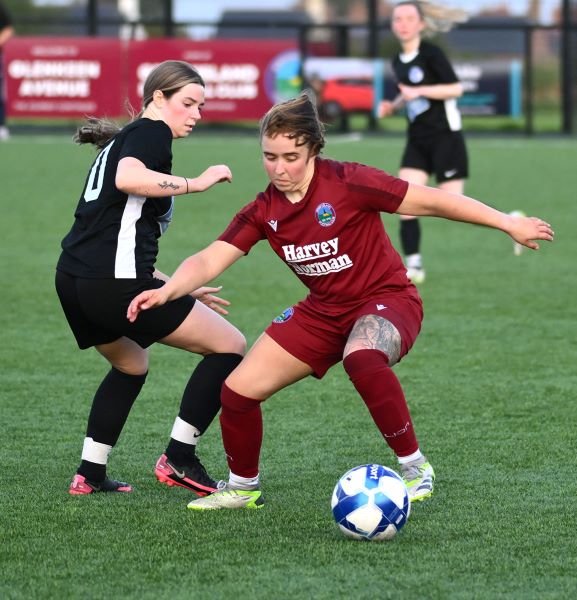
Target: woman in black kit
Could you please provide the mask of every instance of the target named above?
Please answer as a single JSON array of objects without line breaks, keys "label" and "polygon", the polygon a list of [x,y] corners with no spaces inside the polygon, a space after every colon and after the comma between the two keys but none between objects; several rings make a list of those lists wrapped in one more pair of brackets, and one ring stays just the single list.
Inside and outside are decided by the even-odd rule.
[{"label": "woman in black kit", "polygon": [[[394,7],[392,15],[392,31],[401,44],[401,52],[393,58],[392,66],[398,83],[399,93],[395,99],[382,101],[379,106],[379,117],[387,117],[401,106],[405,106],[408,122],[408,135],[399,173],[399,177],[414,184],[426,185],[430,175],[434,174],[439,188],[453,193],[464,194],[464,180],[468,177],[468,162],[467,151],[461,129],[461,118],[456,99],[463,94],[463,88],[443,50],[422,38],[441,31],[448,31],[455,23],[467,20],[464,11],[449,9],[424,1],[402,1]],[[402,216],[400,222],[400,239],[409,278],[416,284],[423,283],[425,276],[420,250],[421,233],[419,219],[411,216]]]},{"label": "woman in black kit", "polygon": [[56,289],[67,320],[80,348],[94,347],[110,364],[111,368],[96,391],[88,421],[81,462],[69,488],[70,495],[83,495],[99,492],[131,492],[131,485],[107,478],[106,468],[110,451],[115,446],[132,406],[144,383],[148,370],[148,346],[156,342],[202,355],[202,359],[188,381],[166,450],[157,461],[155,475],[163,484],[186,487],[201,496],[216,491],[216,483],[206,472],[195,453],[197,443],[220,409],[220,390],[222,383],[242,358],[247,346],[243,335],[218,313],[226,314],[226,301],[214,295],[220,288],[203,288],[149,313],[132,324],[125,317],[129,301],[141,291],[161,287],[169,277],[155,269],[159,238],[170,224],[175,196],[204,191],[220,182],[230,182],[233,176],[226,165],[210,166],[197,177],[172,176],[172,140],[188,136],[200,118],[204,99],[204,82],[196,70],[185,61],[165,61],[152,70],[144,85],[142,112],[122,130],[105,120],[91,119],[77,131],[77,143],[91,143],[101,149],[89,170],[76,210],[72,228],[63,240],[56,275]]}]

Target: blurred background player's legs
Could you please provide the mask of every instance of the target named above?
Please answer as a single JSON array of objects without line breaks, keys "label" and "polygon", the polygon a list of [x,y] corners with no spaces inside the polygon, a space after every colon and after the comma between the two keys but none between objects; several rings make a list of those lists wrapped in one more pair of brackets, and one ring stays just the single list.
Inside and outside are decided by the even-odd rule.
[{"label": "blurred background player's legs", "polygon": [[217,482],[209,476],[196,454],[196,446],[199,439],[209,427],[219,411],[221,406],[220,398],[222,385],[225,379],[242,360],[242,355],[234,353],[213,353],[205,356],[196,367],[189,380],[182,397],[179,413],[173,426],[170,440],[165,451],[156,463],[155,472],[157,480],[169,486],[180,486],[191,490],[201,497],[217,490]]},{"label": "blurred background player's legs", "polygon": [[[407,276],[416,284],[420,284],[424,282],[426,275],[421,254],[421,234],[420,221],[417,217],[406,215],[400,215],[400,239],[405,265],[407,269]],[[428,174],[424,171],[416,169],[406,168],[402,168],[399,172],[399,177],[411,183],[421,185],[427,185],[428,181]],[[448,192],[463,195],[465,179],[459,179],[440,182],[437,186],[438,188]]]},{"label": "blurred background player's legs", "polygon": [[6,92],[3,77],[3,51],[6,44],[14,35],[14,30],[11,17],[5,6],[0,1],[0,141],[7,140],[10,136],[5,122],[6,114]]},{"label": "blurred background player's legs", "polygon": [[4,141],[10,138],[8,127],[6,125],[6,107],[4,91],[4,82],[3,80],[2,65],[0,61],[0,141]]},{"label": "blurred background player's legs", "polygon": [[407,269],[407,275],[415,284],[419,284],[423,282],[425,278],[425,272],[420,251],[421,232],[419,218],[404,215],[400,217],[400,238],[405,265]]},{"label": "blurred background player's legs", "polygon": [[[400,242],[408,277],[416,284],[422,283],[425,278],[425,272],[420,251],[421,239],[421,232],[419,219],[413,216],[405,215],[400,215]],[[399,178],[414,184],[423,185],[427,185],[429,174],[419,169],[407,168],[401,168],[399,172]]]}]

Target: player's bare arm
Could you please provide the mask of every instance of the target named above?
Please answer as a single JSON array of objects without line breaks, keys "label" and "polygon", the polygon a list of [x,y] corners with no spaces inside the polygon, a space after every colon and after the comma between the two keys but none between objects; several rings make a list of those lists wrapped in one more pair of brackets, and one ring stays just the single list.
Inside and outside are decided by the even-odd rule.
[{"label": "player's bare arm", "polygon": [[[228,315],[228,311],[225,307],[230,306],[230,301],[217,295],[222,290],[222,286],[211,287],[209,286],[202,286],[197,289],[192,291],[190,295],[208,306],[220,314],[224,315]],[[153,275],[155,278],[165,282],[169,280],[169,276],[155,268]]]},{"label": "player's bare arm", "polygon": [[459,82],[448,84],[440,84],[417,86],[408,86],[403,84],[399,84],[399,88],[402,98],[406,101],[412,100],[418,97],[425,97],[434,100],[446,100],[454,98],[460,98],[463,94],[463,85]]},{"label": "player's bare arm", "polygon": [[404,105],[405,101],[403,98],[402,94],[398,94],[393,100],[384,100],[379,103],[378,110],[378,117],[382,118],[390,116],[397,110]]},{"label": "player's bare arm", "polygon": [[214,165],[209,167],[196,178],[190,178],[174,175],[169,175],[148,169],[141,161],[133,157],[125,157],[119,161],[115,181],[117,188],[126,193],[146,197],[163,197],[205,191],[219,182],[232,182],[232,173],[227,165]]},{"label": "player's bare arm", "polygon": [[517,242],[531,249],[538,249],[539,245],[535,240],[553,241],[554,235],[551,225],[540,218],[511,215],[500,211],[472,198],[457,194],[453,194],[443,190],[410,183],[406,195],[396,213],[418,216],[433,216],[485,226],[501,230],[509,235]]},{"label": "player's bare arm", "polygon": [[190,294],[219,275],[238,259],[244,255],[242,251],[228,243],[220,241],[216,241],[203,250],[185,259],[162,288],[143,292],[134,298],[127,309],[127,317],[131,322],[135,321],[140,311],[160,306],[171,300]]},{"label": "player's bare arm", "polygon": [[0,48],[5,45],[8,40],[13,37],[14,33],[14,28],[11,26],[6,26],[0,33]]}]

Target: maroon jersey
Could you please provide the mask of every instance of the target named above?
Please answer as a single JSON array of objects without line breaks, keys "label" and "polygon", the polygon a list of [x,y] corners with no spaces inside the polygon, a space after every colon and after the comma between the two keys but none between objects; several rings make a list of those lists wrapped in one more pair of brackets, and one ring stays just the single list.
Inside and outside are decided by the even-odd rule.
[{"label": "maroon jersey", "polygon": [[335,310],[341,310],[348,305],[352,306],[369,298],[414,287],[406,277],[406,270],[400,256],[393,246],[381,220],[380,212],[395,213],[408,189],[408,183],[377,169],[360,164],[317,158],[314,175],[304,198],[297,203],[292,203],[271,184],[250,203],[239,212],[219,239],[233,245],[246,253],[260,240],[267,239],[273,250],[289,267],[310,291],[310,300],[315,304],[320,301],[330,312],[328,305],[335,305]]}]

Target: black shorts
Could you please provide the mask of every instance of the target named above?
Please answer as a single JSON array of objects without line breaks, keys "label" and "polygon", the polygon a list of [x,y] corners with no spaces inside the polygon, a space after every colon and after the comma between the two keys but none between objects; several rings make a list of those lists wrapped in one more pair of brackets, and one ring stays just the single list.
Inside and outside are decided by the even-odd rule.
[{"label": "black shorts", "polygon": [[464,138],[461,132],[449,132],[417,138],[409,138],[401,162],[401,168],[411,168],[421,170],[431,175],[435,175],[438,184],[446,181],[466,179],[468,175],[468,156]]},{"label": "black shorts", "polygon": [[55,279],[56,289],[66,318],[80,348],[85,349],[93,346],[110,343],[124,336],[130,338],[144,348],[174,332],[186,318],[194,306],[195,299],[188,295],[157,308],[141,312],[134,323],[129,322],[126,316],[128,305],[134,297],[144,290],[161,288],[164,282],[158,279],[95,279],[79,278],[57,271]]}]

